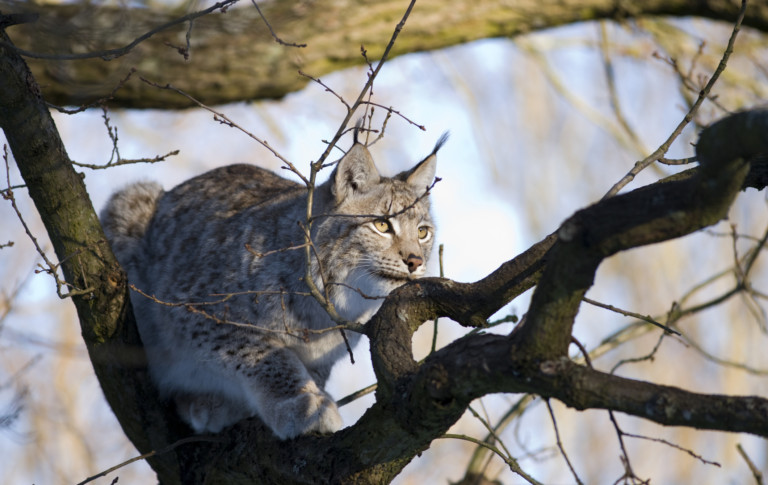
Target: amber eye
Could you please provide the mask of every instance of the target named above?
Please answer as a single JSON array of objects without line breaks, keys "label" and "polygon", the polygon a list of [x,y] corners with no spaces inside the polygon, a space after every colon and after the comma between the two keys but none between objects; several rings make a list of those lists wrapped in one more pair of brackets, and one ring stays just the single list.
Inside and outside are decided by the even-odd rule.
[{"label": "amber eye", "polygon": [[386,220],[381,219],[373,222],[374,226],[376,230],[382,233],[387,233],[391,231],[391,227],[390,223]]},{"label": "amber eye", "polygon": [[418,238],[422,240],[427,238],[429,234],[429,228],[424,226],[418,228]]}]

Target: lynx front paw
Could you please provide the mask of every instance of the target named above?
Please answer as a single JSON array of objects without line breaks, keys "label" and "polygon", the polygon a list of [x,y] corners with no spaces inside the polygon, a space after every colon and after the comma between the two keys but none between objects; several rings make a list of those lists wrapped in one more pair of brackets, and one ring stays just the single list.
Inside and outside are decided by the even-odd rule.
[{"label": "lynx front paw", "polygon": [[303,392],[299,396],[280,402],[274,409],[274,420],[271,426],[274,433],[281,439],[287,439],[310,432],[333,433],[342,427],[342,420],[335,402],[327,395],[319,390],[313,392]]}]

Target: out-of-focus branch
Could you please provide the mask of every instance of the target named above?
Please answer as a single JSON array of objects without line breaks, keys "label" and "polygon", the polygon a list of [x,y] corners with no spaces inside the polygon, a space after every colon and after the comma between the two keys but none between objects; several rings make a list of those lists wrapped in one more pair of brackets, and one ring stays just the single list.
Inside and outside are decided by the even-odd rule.
[{"label": "out-of-focus branch", "polygon": [[[316,77],[365,62],[357,53],[359,45],[367,45],[371,59],[379,59],[384,46],[371,46],[371,39],[380,37],[391,28],[391,19],[398,16],[404,4],[395,0],[368,2],[321,0],[312,2],[263,2],[258,7],[273,29],[307,45],[301,50],[277,44],[258,11],[246,2],[221,13],[195,18],[190,45],[191,55],[188,60],[171,46],[185,44],[189,21],[181,21],[138,44],[126,55],[107,63],[99,59],[73,61],[37,60],[31,62],[34,75],[42,86],[47,100],[58,105],[79,105],[106,97],[121,78],[134,66],[145,77],[174,85],[207,105],[280,97],[304,87],[308,79],[298,74],[298,68]],[[463,0],[451,2],[420,2],[406,32],[398,42],[391,56],[446,47],[483,38],[513,36],[566,24],[591,20],[624,20],[632,17],[665,15],[686,17],[697,16],[719,20],[736,18],[737,8],[730,2],[702,2],[698,0],[667,2],[652,0],[634,1],[629,8],[606,0],[527,0],[508,3],[491,0]],[[41,54],[64,55],[120,48],[158,27],[183,17],[170,12],[153,9],[67,4],[35,4],[2,0],[0,10],[4,13],[26,12],[40,14],[37,22],[13,27],[14,40],[19,47]],[[138,82],[130,82],[114,96],[112,107],[177,109],[193,106],[192,102],[167,92],[154,90]],[[752,0],[744,24],[768,32],[767,0]]]}]

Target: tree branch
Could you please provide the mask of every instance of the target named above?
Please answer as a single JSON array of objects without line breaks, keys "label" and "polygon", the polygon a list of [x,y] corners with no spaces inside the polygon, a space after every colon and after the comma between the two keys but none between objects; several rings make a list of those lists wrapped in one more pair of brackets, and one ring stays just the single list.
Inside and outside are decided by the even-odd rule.
[{"label": "tree branch", "polygon": [[[0,77],[3,87],[0,91],[0,122],[22,176],[48,233],[66,280],[74,288],[91,288],[87,293],[78,292],[71,298],[77,309],[83,337],[96,373],[105,395],[127,435],[141,451],[148,452],[174,441],[170,436],[179,433],[180,424],[173,414],[166,411],[146,373],[145,358],[129,302],[126,278],[110,250],[80,175],[74,169],[35,81],[23,60],[8,46],[10,42],[4,31],[0,30]],[[178,475],[177,465],[165,455],[149,460],[159,474]]]},{"label": "tree branch", "polygon": [[[176,49],[167,47],[184,42],[188,26],[176,14],[157,10],[70,4],[33,4],[0,0],[0,10],[6,13],[26,12],[40,16],[36,23],[16,26],[13,31],[16,44],[27,51],[54,56],[96,51],[120,52],[150,31],[153,35],[135,46],[129,54],[109,62],[96,59],[72,61],[30,60],[33,74],[44,88],[45,100],[58,105],[80,105],[109,96],[115,86],[133,66],[145,77],[175,86],[207,105],[280,97],[304,87],[309,79],[298,74],[299,69],[315,77],[365,62],[357,53],[360,45],[365,45],[372,59],[379,59],[384,46],[371,44],[371,39],[378,38],[391,28],[391,19],[402,10],[402,2],[391,0],[372,2],[325,0],[301,3],[300,14],[294,2],[271,2],[260,4],[261,11],[272,27],[307,45],[297,56],[295,48],[277,45],[258,11],[243,2],[243,7],[195,19],[192,43],[193,56],[188,61]],[[731,21],[736,18],[738,7],[729,1],[678,0],[674,1],[647,0],[624,3],[607,0],[524,0],[509,4],[492,0],[453,1],[418,4],[416,10],[430,14],[414,16],[392,53],[392,57],[407,53],[442,48],[483,38],[508,37],[571,23],[592,20],[621,20],[644,16],[694,16]],[[131,81],[115,94],[111,102],[112,107],[177,109],[194,106],[189,100]],[[751,0],[743,24],[768,33],[768,0]],[[169,29],[154,32],[160,25],[173,24]]]}]

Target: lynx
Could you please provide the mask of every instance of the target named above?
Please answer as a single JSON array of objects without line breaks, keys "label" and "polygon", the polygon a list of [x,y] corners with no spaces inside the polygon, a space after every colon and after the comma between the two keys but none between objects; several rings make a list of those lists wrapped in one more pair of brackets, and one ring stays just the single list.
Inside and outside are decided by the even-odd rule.
[{"label": "lynx", "polygon": [[[257,415],[281,440],[312,432],[331,433],[343,425],[336,404],[323,388],[335,362],[346,354],[344,336],[339,330],[322,331],[335,325],[321,305],[308,292],[303,278],[307,262],[304,248],[308,191],[306,187],[255,166],[240,164],[215,169],[189,180],[166,192],[155,182],[138,182],[114,194],[100,216],[109,241],[130,282],[141,292],[131,292],[131,300],[147,355],[150,373],[161,394],[174,401],[179,415],[196,433],[216,432],[245,418]],[[435,234],[427,192],[435,177],[436,155],[448,135],[441,136],[430,155],[410,169],[391,178],[381,177],[367,148],[357,141],[357,133],[352,147],[338,162],[328,181],[316,187],[313,204],[311,275],[315,285],[327,295],[338,313],[346,320],[364,323],[377,311],[384,297],[397,286],[424,275]],[[360,336],[346,332],[351,346]]]}]

